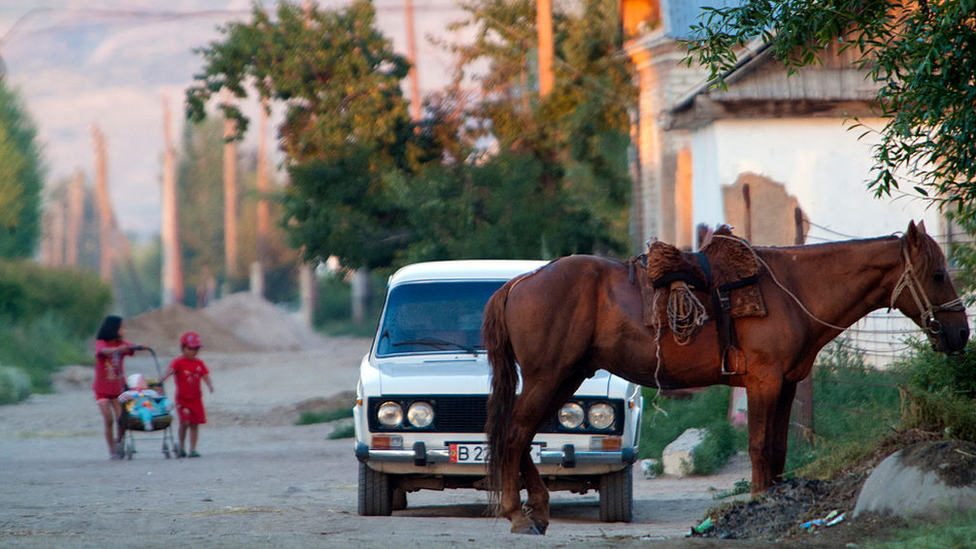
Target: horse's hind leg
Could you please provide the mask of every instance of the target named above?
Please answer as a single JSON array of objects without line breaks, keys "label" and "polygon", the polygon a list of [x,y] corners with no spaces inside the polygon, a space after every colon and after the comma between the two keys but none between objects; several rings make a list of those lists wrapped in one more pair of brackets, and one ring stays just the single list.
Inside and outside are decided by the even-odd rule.
[{"label": "horse's hind leg", "polygon": [[[520,462],[522,478],[528,493],[527,501],[524,507],[528,516],[540,534],[545,534],[550,522],[549,491],[542,478],[536,465],[532,462],[531,454],[527,445]],[[564,380],[557,390],[550,394],[549,402],[535,431],[556,414],[557,410],[566,402],[579,387],[585,376],[579,373]]]}]

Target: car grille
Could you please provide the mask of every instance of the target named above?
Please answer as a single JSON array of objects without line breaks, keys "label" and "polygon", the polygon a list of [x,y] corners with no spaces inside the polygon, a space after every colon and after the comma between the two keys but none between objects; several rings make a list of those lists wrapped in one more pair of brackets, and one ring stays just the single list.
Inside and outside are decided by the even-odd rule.
[{"label": "car grille", "polygon": [[[428,397],[408,396],[370,397],[366,403],[370,432],[438,432],[461,433],[484,433],[487,419],[487,395],[440,395]],[[407,425],[388,427],[381,425],[376,418],[376,412],[380,405],[389,401],[398,402],[405,412],[412,402],[421,401],[429,402],[434,408],[435,416],[432,426],[420,429]],[[584,398],[576,397],[572,400],[583,403],[590,401],[608,402],[614,406],[617,420],[612,428],[601,430],[589,428],[569,429],[562,427],[554,416],[538,431],[542,433],[565,432],[591,434],[623,434],[624,401],[601,398]]]}]

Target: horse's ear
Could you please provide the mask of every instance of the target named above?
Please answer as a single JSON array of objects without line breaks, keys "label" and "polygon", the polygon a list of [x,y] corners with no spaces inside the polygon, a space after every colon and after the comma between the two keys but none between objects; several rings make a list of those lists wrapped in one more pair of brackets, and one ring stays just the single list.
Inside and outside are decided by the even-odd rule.
[{"label": "horse's ear", "polygon": [[[919,231],[919,227],[915,224],[914,220],[911,220],[906,234],[909,244],[914,246],[918,241]],[[922,226],[923,230],[924,233],[924,226]]]},{"label": "horse's ear", "polygon": [[923,220],[921,221],[920,221],[917,227],[920,234],[927,234],[927,233],[924,220]]}]

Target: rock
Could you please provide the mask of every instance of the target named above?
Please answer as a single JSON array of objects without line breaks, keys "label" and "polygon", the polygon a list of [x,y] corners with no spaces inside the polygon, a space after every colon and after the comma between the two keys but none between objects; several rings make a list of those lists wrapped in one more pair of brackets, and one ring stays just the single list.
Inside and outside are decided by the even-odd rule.
[{"label": "rock", "polygon": [[662,468],[660,461],[655,459],[644,459],[640,461],[640,468],[645,479],[652,479],[657,477]]},{"label": "rock", "polygon": [[953,440],[919,443],[902,449],[882,461],[869,476],[860,493],[854,511],[854,516],[867,512],[890,513],[904,517],[935,520],[946,518],[950,512],[976,508],[976,445],[967,442]]},{"label": "rock", "polygon": [[673,475],[680,477],[691,474],[694,470],[694,463],[693,458],[695,449],[702,443],[707,433],[704,429],[689,428],[663,450],[662,457],[664,474]]}]

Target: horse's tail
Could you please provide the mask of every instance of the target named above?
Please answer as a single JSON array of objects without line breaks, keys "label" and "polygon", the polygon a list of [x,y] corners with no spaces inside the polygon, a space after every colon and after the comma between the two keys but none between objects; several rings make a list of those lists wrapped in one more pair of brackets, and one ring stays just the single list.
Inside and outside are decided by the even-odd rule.
[{"label": "horse's tail", "polygon": [[517,278],[502,286],[490,299],[486,305],[482,330],[482,336],[492,370],[491,382],[492,386],[487,403],[487,413],[486,432],[490,451],[488,460],[487,485],[489,492],[489,504],[496,513],[500,502],[502,473],[502,461],[508,442],[509,427],[516,395],[518,375],[505,316],[505,310],[509,294]]}]

